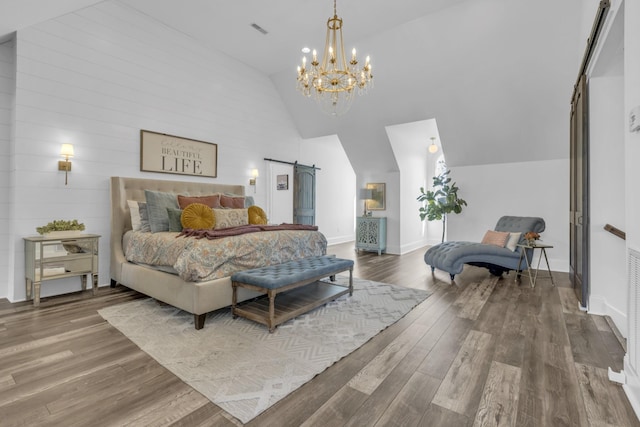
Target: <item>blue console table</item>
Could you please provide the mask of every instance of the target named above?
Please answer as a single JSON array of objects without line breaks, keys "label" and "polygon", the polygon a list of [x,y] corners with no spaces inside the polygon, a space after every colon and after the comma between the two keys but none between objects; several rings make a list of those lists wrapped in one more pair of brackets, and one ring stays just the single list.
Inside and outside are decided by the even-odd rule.
[{"label": "blue console table", "polygon": [[369,251],[377,251],[379,256],[386,248],[386,217],[358,217],[356,227],[356,251],[362,250]]}]

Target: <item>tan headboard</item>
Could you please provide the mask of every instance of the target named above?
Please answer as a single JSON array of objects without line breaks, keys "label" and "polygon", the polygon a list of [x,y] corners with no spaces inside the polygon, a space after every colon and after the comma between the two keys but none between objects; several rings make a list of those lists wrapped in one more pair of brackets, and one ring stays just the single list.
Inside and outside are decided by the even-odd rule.
[{"label": "tan headboard", "polygon": [[160,180],[151,179],[120,177],[111,177],[110,189],[111,197],[110,272],[111,279],[119,282],[121,278],[121,264],[126,262],[123,252],[122,241],[124,233],[132,228],[127,200],[145,201],[145,190],[169,192],[177,194],[200,195],[207,195],[217,193],[230,193],[240,195],[245,195],[245,189],[243,185],[233,185],[209,183]]}]

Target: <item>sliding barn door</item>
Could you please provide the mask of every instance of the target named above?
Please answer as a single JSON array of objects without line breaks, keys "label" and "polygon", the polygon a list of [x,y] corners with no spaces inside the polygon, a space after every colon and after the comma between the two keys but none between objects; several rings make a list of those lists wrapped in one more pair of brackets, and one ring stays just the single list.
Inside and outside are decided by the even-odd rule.
[{"label": "sliding barn door", "polygon": [[315,176],[316,168],[294,164],[294,206],[293,219],[295,224],[315,225],[315,208],[316,204],[315,189]]},{"label": "sliding barn door", "polygon": [[583,74],[579,80],[572,101],[570,125],[570,277],[575,293],[583,307],[587,307],[589,294],[589,179],[588,109],[586,76]]}]

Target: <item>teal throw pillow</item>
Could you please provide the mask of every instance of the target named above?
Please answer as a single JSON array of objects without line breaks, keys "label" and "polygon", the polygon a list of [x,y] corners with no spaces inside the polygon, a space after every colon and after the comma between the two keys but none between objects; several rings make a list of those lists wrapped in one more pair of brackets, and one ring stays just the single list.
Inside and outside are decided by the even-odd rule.
[{"label": "teal throw pillow", "polygon": [[167,208],[167,211],[169,219],[169,232],[181,232],[183,229],[181,221],[182,210],[174,208]]}]

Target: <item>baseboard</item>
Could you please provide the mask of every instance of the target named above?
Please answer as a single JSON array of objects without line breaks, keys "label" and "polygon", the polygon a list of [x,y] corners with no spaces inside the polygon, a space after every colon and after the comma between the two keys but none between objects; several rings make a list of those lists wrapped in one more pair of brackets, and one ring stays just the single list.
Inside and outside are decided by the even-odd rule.
[{"label": "baseboard", "polygon": [[[562,272],[569,273],[569,262],[567,259],[553,258],[549,257],[549,263],[551,271],[558,272]],[[544,258],[540,264],[541,268],[544,264]],[[552,249],[546,252],[550,256]],[[536,253],[536,257],[538,256]],[[537,257],[536,260],[537,263]]]},{"label": "baseboard", "polygon": [[327,245],[330,246],[345,243],[351,242],[355,242],[355,235],[347,235],[345,236],[341,236],[329,238],[327,238]]},{"label": "baseboard", "polygon": [[424,248],[428,244],[424,241],[418,241],[407,244],[401,246],[401,255],[408,253],[421,248]]},{"label": "baseboard", "polygon": [[598,315],[609,316],[613,321],[615,325],[624,337],[628,337],[628,326],[627,324],[628,320],[626,315],[608,303],[605,297],[600,295],[589,295],[589,302],[588,313]]}]

